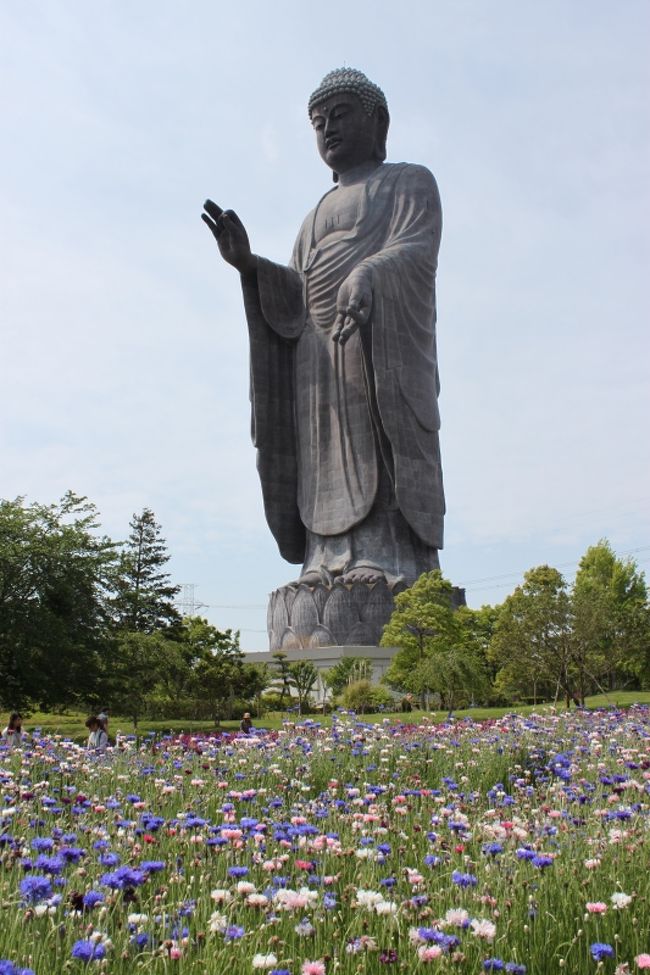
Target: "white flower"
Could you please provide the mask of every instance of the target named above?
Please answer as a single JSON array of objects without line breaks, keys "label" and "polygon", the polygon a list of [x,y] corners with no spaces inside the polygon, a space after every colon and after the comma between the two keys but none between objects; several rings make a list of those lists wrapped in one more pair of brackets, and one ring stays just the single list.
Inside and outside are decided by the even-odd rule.
[{"label": "white flower", "polygon": [[258,953],[253,956],[252,963],[253,969],[270,969],[277,965],[277,957],[272,953],[264,954]]},{"label": "white flower", "polygon": [[210,897],[217,903],[220,903],[224,904],[228,902],[233,898],[231,892],[225,889],[215,889],[211,891]]},{"label": "white flower", "polygon": [[616,892],[611,895],[610,899],[615,910],[621,910],[628,907],[632,900],[632,896],[626,894],[622,892]]},{"label": "white flower", "polygon": [[224,915],[217,912],[213,912],[209,920],[209,928],[212,933],[223,933],[228,926],[228,918]]},{"label": "white flower", "polygon": [[379,892],[369,890],[359,889],[356,893],[356,901],[358,905],[370,909],[380,902],[384,900],[383,894]]},{"label": "white flower", "polygon": [[148,914],[143,914],[133,913],[128,915],[127,919],[129,924],[139,925],[146,923],[148,919]]},{"label": "white flower", "polygon": [[397,915],[398,907],[396,902],[382,900],[373,906],[375,911],[378,915]]},{"label": "white flower", "polygon": [[246,899],[246,905],[253,907],[265,907],[269,903],[269,899],[263,894],[257,893],[251,893]]},{"label": "white flower", "polygon": [[256,891],[256,887],[253,883],[245,881],[239,881],[237,884],[237,890],[238,894],[247,895],[254,893]]}]

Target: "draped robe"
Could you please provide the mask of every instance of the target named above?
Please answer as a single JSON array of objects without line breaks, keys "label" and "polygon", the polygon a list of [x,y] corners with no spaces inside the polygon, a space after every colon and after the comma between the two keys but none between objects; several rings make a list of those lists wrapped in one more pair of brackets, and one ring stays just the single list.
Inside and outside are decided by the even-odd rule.
[{"label": "draped robe", "polygon": [[[356,192],[354,212],[337,215],[337,199],[346,200],[344,188],[331,189],[304,221],[288,268],[260,258],[255,278],[242,279],[251,350],[252,437],[257,450],[266,517],[283,557],[308,569],[320,568],[334,576],[358,564],[380,567],[391,581],[400,576],[408,582],[438,564],[437,551],[443,544],[444,499],[438,433],[435,279],[441,228],[441,207],[435,179],[423,166],[384,163],[373,170]],[[357,268],[369,275],[373,296],[370,318],[343,346],[331,340],[340,285]],[[320,209],[334,214],[329,231],[318,218]]]}]

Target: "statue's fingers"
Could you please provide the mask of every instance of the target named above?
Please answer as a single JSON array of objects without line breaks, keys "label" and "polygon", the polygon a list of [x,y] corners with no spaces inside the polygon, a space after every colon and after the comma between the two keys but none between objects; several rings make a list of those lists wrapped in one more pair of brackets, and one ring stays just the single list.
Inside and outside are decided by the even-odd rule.
[{"label": "statue's fingers", "polygon": [[216,222],[220,218],[224,210],[211,200],[207,199],[204,204],[204,208],[206,211],[212,218]]},{"label": "statue's fingers", "polygon": [[231,221],[242,229],[244,229],[244,226],[241,220],[235,211],[231,209],[227,209],[229,210],[224,211],[224,217],[230,219]]},{"label": "statue's fingers", "polygon": [[211,231],[215,238],[218,236],[218,231],[217,224],[209,217],[205,214],[201,214],[201,218]]},{"label": "statue's fingers", "polygon": [[338,342],[340,337],[341,331],[343,327],[344,323],[344,312],[339,312],[336,317],[334,324],[332,337],[333,341]]},{"label": "statue's fingers", "polygon": [[358,328],[358,323],[352,316],[348,315],[345,319],[344,325],[340,333],[339,340],[339,344],[345,345],[348,340]]}]

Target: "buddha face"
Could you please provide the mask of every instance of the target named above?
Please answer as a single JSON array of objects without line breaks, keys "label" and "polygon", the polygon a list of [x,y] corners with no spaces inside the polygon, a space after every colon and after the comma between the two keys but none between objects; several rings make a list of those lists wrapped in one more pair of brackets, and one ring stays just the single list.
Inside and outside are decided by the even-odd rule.
[{"label": "buddha face", "polygon": [[316,134],[318,151],[324,162],[336,173],[343,173],[371,160],[382,161],[384,157],[383,144],[385,138],[387,121],[379,108],[369,116],[358,99],[354,94],[342,93],[333,96],[316,105],[312,110],[311,121]]}]

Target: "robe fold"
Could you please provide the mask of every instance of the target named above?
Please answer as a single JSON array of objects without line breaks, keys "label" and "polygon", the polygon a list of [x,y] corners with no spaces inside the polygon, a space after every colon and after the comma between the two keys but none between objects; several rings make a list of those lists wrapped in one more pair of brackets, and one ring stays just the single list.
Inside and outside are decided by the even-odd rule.
[{"label": "robe fold", "polygon": [[[362,524],[381,502],[387,509],[397,509],[423,549],[442,549],[444,502],[438,432],[435,278],[441,229],[440,199],[434,178],[426,168],[405,163],[379,165],[364,182],[352,227],[316,237],[315,228],[322,201],[303,222],[288,268],[259,258],[256,278],[242,280],[251,351],[252,437],[256,447],[267,520],[285,560],[296,563],[304,562],[308,536],[338,537]],[[339,287],[352,272],[364,273],[371,282],[373,297],[369,320],[342,346],[331,339]],[[381,566],[381,552],[373,561]]]}]

